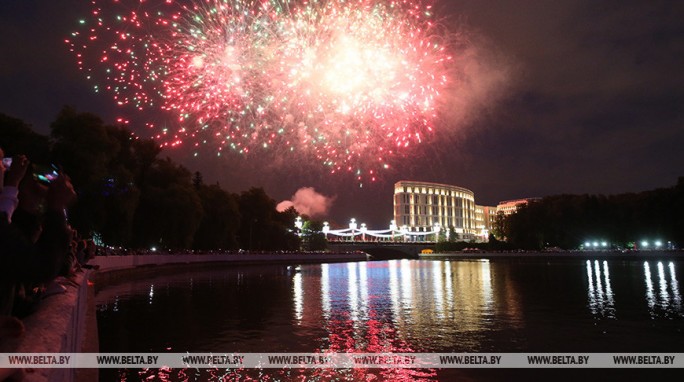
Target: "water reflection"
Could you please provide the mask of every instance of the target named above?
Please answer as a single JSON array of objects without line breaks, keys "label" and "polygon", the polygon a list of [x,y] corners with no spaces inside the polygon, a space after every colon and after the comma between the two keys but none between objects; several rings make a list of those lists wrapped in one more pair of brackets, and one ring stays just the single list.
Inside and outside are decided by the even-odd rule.
[{"label": "water reflection", "polygon": [[413,295],[413,287],[412,289],[413,280],[411,274],[411,262],[406,259],[401,260],[399,271],[399,278],[401,281],[401,288],[400,292],[401,298],[401,307],[402,311],[411,311],[413,307],[412,305]]},{"label": "water reflection", "polygon": [[[318,322],[325,330],[324,337],[319,339],[319,352],[411,352],[445,350],[479,351],[482,344],[482,335],[502,326],[496,318],[505,319],[507,328],[518,328],[523,321],[517,292],[512,284],[506,282],[496,283],[490,261],[463,262],[394,260],[385,262],[365,262],[341,264],[325,264],[320,267],[320,278],[316,277],[315,267],[306,268],[302,275],[293,275],[293,285],[304,284],[292,289],[292,299],[295,306],[304,305],[303,316],[299,316],[300,309],[295,308],[295,322]],[[419,377],[430,379],[436,375],[434,370],[395,369],[381,371],[381,379],[390,380],[396,379],[413,380]],[[321,291],[315,301],[309,293],[299,294],[300,289]],[[353,378],[365,379],[366,371],[353,370]]]},{"label": "water reflection", "polygon": [[324,319],[330,319],[331,311],[330,289],[329,272],[329,264],[321,264],[321,297],[322,307]]},{"label": "water reflection", "polygon": [[296,273],[293,278],[293,291],[294,313],[296,322],[300,325],[303,316],[304,300],[303,293],[302,277],[301,273]]},{"label": "water reflection", "polygon": [[668,266],[670,275],[672,282],[671,284],[674,296],[674,302],[676,311],[680,312],[682,311],[681,306],[682,301],[681,299],[681,295],[679,291],[679,286],[678,288],[679,283],[676,277],[675,267],[673,262],[669,262]]},{"label": "water reflection", "polygon": [[431,277],[433,281],[433,287],[435,299],[435,308],[437,315],[438,319],[443,320],[445,317],[445,301],[444,297],[443,276],[443,267],[444,263],[441,261],[435,261],[432,265],[432,273]]},{"label": "water reflection", "polygon": [[589,308],[592,314],[597,317],[616,318],[614,295],[612,288],[609,269],[607,261],[603,261],[602,267],[598,260],[592,261],[586,260],[586,268],[588,283],[588,302]]},{"label": "water reflection", "polygon": [[[531,261],[423,261],[396,260],[336,264],[304,265],[295,273],[278,266],[241,267],[236,269],[148,278],[105,289],[97,294],[102,352],[150,351],[195,352],[400,352],[516,352],[528,350],[556,351],[560,349],[604,351],[652,349],[679,350],[684,339],[681,332],[682,312],[680,288],[676,273],[682,262],[615,262],[598,260],[549,264]],[[242,370],[238,373],[257,380],[425,380],[437,379],[435,370],[392,369],[384,370]],[[174,379],[184,374],[200,373],[195,380],[205,380],[213,371],[180,370],[147,370],[129,378],[137,380],[169,373]],[[601,318],[600,327],[604,341],[596,341],[596,322],[593,318]],[[642,334],[639,338],[623,335],[627,327]],[[217,373],[228,380],[238,375]],[[558,298],[558,290],[564,290],[563,298]],[[155,330],[148,330],[151,322],[155,323]],[[620,306],[619,321],[615,306]]]},{"label": "water reflection", "polygon": [[[309,294],[304,294],[304,304],[307,312],[318,317],[302,317],[309,322],[321,322],[331,335],[322,342],[321,350],[368,351],[368,346],[375,346],[390,351],[413,351],[410,341],[419,347],[424,345],[453,348],[455,339],[464,350],[475,351],[480,344],[480,334],[496,327],[496,319],[505,320],[509,328],[518,328],[523,321],[517,293],[511,283],[495,283],[490,261],[465,262],[392,260],[385,262],[369,262],[321,265],[320,280],[308,274],[303,278],[305,285],[319,282],[320,306],[308,299]],[[293,293],[294,304],[300,304],[300,295]],[[292,282],[298,283],[302,279],[298,278]]]},{"label": "water reflection", "polygon": [[649,312],[652,316],[654,312],[655,302],[655,298],[653,285],[651,277],[651,273],[650,268],[648,262],[644,262],[644,269],[646,288],[646,300],[649,308]]},{"label": "water reflection", "polygon": [[[367,263],[327,264],[320,267],[320,280],[308,273],[304,280],[312,285],[319,283],[320,295],[320,305],[305,298],[306,313],[319,316],[303,319],[319,322],[325,330],[323,337],[319,339],[318,352],[412,352],[417,351],[406,341],[406,337],[398,326],[392,325],[401,314],[402,309],[409,308],[412,303],[412,293],[406,293],[406,286],[402,269],[410,269],[410,263],[394,261],[387,263]],[[305,380],[316,379],[326,380],[343,376],[349,380],[402,380],[409,381],[424,378],[428,381],[436,376],[435,370],[396,369],[376,370],[352,369],[354,370],[309,370]]]},{"label": "water reflection", "polygon": [[666,274],[664,262],[657,262],[656,266],[658,291],[655,290],[654,279],[649,262],[645,261],[643,264],[646,292],[645,296],[650,316],[653,318],[661,316],[666,317],[684,316],[681,305],[681,296],[675,268],[673,261],[668,263],[668,271]]}]

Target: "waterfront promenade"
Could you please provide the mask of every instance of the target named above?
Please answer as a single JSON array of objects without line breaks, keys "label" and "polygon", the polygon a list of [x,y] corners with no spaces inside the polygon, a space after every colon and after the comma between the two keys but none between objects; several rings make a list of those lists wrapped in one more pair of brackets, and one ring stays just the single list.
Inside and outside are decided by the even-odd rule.
[{"label": "waterfront promenade", "polygon": [[120,256],[98,256],[91,260],[89,264],[99,267],[100,272],[116,271],[141,267],[165,266],[169,265],[222,263],[240,265],[244,264],[273,263],[287,264],[296,263],[366,261],[368,256],[362,252],[356,251],[354,252],[296,252],[250,253],[246,252],[238,253],[196,254],[191,253],[165,254],[155,254]]},{"label": "waterfront promenade", "polygon": [[[115,279],[121,280],[136,274],[156,273],[189,268],[208,266],[237,266],[251,264],[292,264],[367,261],[367,255],[362,252],[260,253],[245,253],[205,254],[181,253],[177,254],[161,254],[97,256],[88,263],[98,269],[78,272],[74,284],[67,284],[65,293],[47,296],[39,305],[37,311],[23,320],[26,332],[24,336],[3,342],[0,348],[0,353],[91,353],[98,352],[98,337],[94,298],[96,287]],[[37,368],[27,372],[23,381],[28,382],[74,381],[91,381],[97,378],[97,369],[55,369]]]}]

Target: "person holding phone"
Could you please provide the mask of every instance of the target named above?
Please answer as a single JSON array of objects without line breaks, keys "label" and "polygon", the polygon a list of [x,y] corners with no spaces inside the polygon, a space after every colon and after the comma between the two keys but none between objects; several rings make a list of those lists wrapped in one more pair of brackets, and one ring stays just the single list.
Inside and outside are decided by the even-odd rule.
[{"label": "person holding phone", "polygon": [[15,158],[4,158],[4,152],[0,147],[0,159],[2,159],[0,163],[0,213],[4,213],[7,221],[11,222],[12,215],[18,204],[18,190],[19,184],[25,176],[29,163],[27,157],[23,155],[19,155]]},{"label": "person holding phone", "polygon": [[[0,220],[4,224],[10,223],[12,215],[18,204],[18,187],[25,174],[28,167],[28,159],[22,155],[18,156],[16,160],[4,157],[4,152],[0,147]],[[6,280],[0,281],[0,339],[3,337],[16,337],[21,335],[24,331],[23,324],[16,318],[11,316],[15,290],[14,289],[14,282],[8,278],[3,278]],[[9,248],[5,248],[0,241],[0,246],[2,246],[3,256],[6,256],[5,251]],[[13,267],[9,267],[4,271],[9,272],[14,271]],[[0,264],[6,265],[4,259],[1,260]]]},{"label": "person holding phone", "polygon": [[[20,317],[30,314],[33,301],[38,302],[40,297],[21,300],[23,309],[18,309],[15,291],[17,287],[28,285],[30,291],[34,285],[45,285],[53,281],[60,271],[69,253],[71,238],[71,231],[67,224],[64,211],[75,199],[76,195],[68,177],[60,171],[47,185],[35,176],[26,176],[30,162],[24,155],[16,155],[13,159],[9,169],[4,166],[8,161],[0,161],[0,178],[4,181],[0,192],[3,196],[0,215],[0,247],[2,254],[0,258],[0,337],[21,335],[24,326],[14,317]],[[4,154],[0,154],[0,159],[4,159]],[[16,187],[18,186],[18,205]]]}]

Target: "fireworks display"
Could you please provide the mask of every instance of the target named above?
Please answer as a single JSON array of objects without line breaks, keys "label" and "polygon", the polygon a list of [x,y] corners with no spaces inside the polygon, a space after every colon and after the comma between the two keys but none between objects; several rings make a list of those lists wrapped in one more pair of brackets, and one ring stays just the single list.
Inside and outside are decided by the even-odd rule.
[{"label": "fireworks display", "polygon": [[76,56],[79,66],[94,83],[95,90],[111,92],[118,105],[171,112],[175,122],[161,129],[151,124],[161,145],[192,144],[198,151],[205,145],[247,154],[262,149],[285,151],[313,158],[333,172],[348,171],[371,180],[398,155],[431,134],[435,128],[443,93],[448,86],[451,57],[448,34],[434,22],[431,4],[421,0],[197,0],[193,1],[149,0],[93,0],[91,16],[80,20],[80,28],[66,41]]}]

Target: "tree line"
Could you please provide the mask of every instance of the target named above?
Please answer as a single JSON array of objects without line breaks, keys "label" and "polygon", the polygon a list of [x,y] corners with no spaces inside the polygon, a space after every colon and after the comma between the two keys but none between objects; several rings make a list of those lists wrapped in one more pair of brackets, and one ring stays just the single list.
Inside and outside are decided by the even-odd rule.
[{"label": "tree line", "polygon": [[606,242],[608,246],[615,248],[642,248],[641,240],[649,241],[652,249],[654,240],[661,240],[664,249],[667,242],[681,246],[684,242],[684,177],[680,177],[675,186],[638,193],[629,193],[614,195],[559,195],[546,197],[523,206],[515,213],[499,220],[496,229],[512,247],[526,249],[540,249],[546,247],[558,247],[564,249],[578,249],[588,241]]},{"label": "tree line", "polygon": [[135,248],[195,249],[199,250],[230,249],[263,250],[297,250],[300,246],[300,238],[292,229],[297,213],[293,208],[283,212],[276,211],[276,201],[269,197],[262,188],[253,188],[238,194],[228,192],[218,184],[205,184],[199,171],[194,173],[169,158],[160,158],[161,150],[155,140],[139,138],[124,126],[107,125],[96,115],[64,107],[50,126],[49,136],[39,134],[23,121],[0,113],[0,146],[5,150],[6,156],[26,154],[34,164],[58,164],[70,177],[79,198],[69,212],[69,223],[82,234],[98,236],[107,245]]},{"label": "tree line", "polygon": [[[51,125],[49,136],[39,134],[23,121],[0,113],[0,145],[8,156],[25,153],[33,163],[57,163],[71,178],[78,195],[78,201],[69,211],[69,223],[82,233],[96,235],[108,245],[136,248],[199,249],[295,250],[299,249],[318,250],[326,248],[319,221],[306,221],[299,235],[291,230],[298,213],[292,208],[283,212],[276,212],[276,202],[261,188],[254,187],[239,194],[227,192],[218,184],[205,184],[199,171],[194,173],[169,158],[160,158],[161,148],[154,140],[139,138],[124,126],[107,125],[98,116],[64,107]],[[541,249],[547,247],[577,249],[587,240],[607,241],[613,247],[628,248],[644,239],[659,239],[682,245],[684,241],[684,176],[674,186],[645,192],[614,195],[559,195],[546,197],[523,206],[513,215],[498,216],[489,243],[457,243],[440,238],[437,250],[457,250],[470,247],[494,250],[509,249]]]}]

